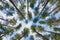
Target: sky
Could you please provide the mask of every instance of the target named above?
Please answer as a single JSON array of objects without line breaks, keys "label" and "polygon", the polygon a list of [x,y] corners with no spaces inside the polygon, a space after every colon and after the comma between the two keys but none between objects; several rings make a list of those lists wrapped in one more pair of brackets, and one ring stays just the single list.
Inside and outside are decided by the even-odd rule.
[{"label": "sky", "polygon": [[[5,19],[9,19],[9,20],[14,18],[14,16],[17,20],[16,26],[15,24],[13,27],[15,27],[21,23],[22,25],[21,29],[20,28],[17,32],[15,29],[12,35],[10,34],[5,36],[7,37],[3,37],[3,40],[9,40],[17,34],[15,33],[21,33],[22,30],[23,32],[23,30],[25,27],[30,29],[31,25],[34,24],[33,21],[29,21],[27,25],[25,22],[25,20],[21,21],[19,21],[18,16],[15,11],[15,14],[12,16],[6,16],[5,11],[1,11],[0,9],[0,18],[3,17]],[[45,29],[45,30],[52,31],[54,29],[50,30],[50,28],[45,26],[48,26],[43,24],[42,25]],[[33,13],[34,13],[34,9],[31,9],[29,6],[29,10],[32,14],[33,18],[35,17]],[[60,16],[60,12],[57,12],[59,13],[55,15],[58,19]],[[29,37],[25,38],[20,39],[22,40],[29,40]],[[6,24],[6,22],[1,20],[0,21],[2,24]],[[32,35],[30,34],[35,35],[35,33],[33,33],[32,34],[31,29],[29,35]],[[12,7],[13,5],[8,1],[10,0],[6,0]],[[41,9],[39,9],[39,13],[41,11],[42,7],[41,5],[42,5],[41,3],[40,7]],[[36,7],[38,3],[40,1],[36,1],[37,3],[35,4],[35,8]],[[54,7],[55,6],[57,5],[54,5],[51,9],[51,11]],[[27,12],[27,7],[25,10],[26,14]],[[35,23],[38,25],[39,24],[40,25],[39,23]],[[0,4],[1,5],[2,5],[1,1]],[[50,6],[50,4],[47,5]],[[26,16],[27,18],[27,13]],[[11,26],[13,25],[9,25]],[[42,34],[44,34],[43,32]],[[45,34],[47,34],[46,32]],[[26,0],[26,2],[27,2],[27,1]],[[26,4],[26,3],[25,2],[25,4]],[[18,4],[18,6],[19,6],[19,5]],[[35,39],[35,36],[34,37]],[[41,38],[41,40],[42,40],[42,39]]]}]

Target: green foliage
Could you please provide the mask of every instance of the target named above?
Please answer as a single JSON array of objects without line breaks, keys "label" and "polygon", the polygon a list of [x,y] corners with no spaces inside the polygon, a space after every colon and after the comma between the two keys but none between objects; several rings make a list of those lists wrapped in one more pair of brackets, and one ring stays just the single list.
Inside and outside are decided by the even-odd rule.
[{"label": "green foliage", "polygon": [[57,10],[59,13],[60,9],[60,3],[58,3],[57,6]]},{"label": "green foliage", "polygon": [[5,33],[8,34],[13,32],[13,29],[9,28],[5,30]]},{"label": "green foliage", "polygon": [[0,0],[1,1],[3,0]]},{"label": "green foliage", "polygon": [[47,20],[46,23],[49,27],[53,22],[54,20],[50,18],[50,19]]},{"label": "green foliage", "polygon": [[12,12],[8,12],[7,15],[9,16],[13,16],[13,13]]},{"label": "green foliage", "polygon": [[37,7],[36,6],[34,14],[35,16],[39,14],[38,13],[39,8]]},{"label": "green foliage", "polygon": [[45,11],[41,14],[41,18],[43,18],[43,19],[49,14]]},{"label": "green foliage", "polygon": [[40,35],[36,33],[37,34],[34,36],[38,37],[42,37]]},{"label": "green foliage", "polygon": [[37,11],[35,11],[34,14],[35,16],[38,15]]},{"label": "green foliage", "polygon": [[28,28],[24,28],[23,33],[22,31],[22,35],[26,37],[27,35],[28,37],[29,29]]},{"label": "green foliage", "polygon": [[33,22],[36,23],[38,21],[38,17],[36,18],[34,18]]},{"label": "green foliage", "polygon": [[35,32],[36,31],[36,27],[37,26],[33,25],[31,27],[32,32]]},{"label": "green foliage", "polygon": [[45,24],[45,21],[39,21],[40,24]]},{"label": "green foliage", "polygon": [[56,40],[60,40],[60,34],[51,34],[53,39]]},{"label": "green foliage", "polygon": [[30,39],[30,40],[34,40],[34,38],[31,34]]},{"label": "green foliage", "polygon": [[21,28],[20,27],[23,25],[19,24],[16,28],[17,30]]},{"label": "green foliage", "polygon": [[35,11],[38,11],[39,8],[37,7],[36,6]]},{"label": "green foliage", "polygon": [[5,29],[1,23],[0,25],[0,29],[5,30]]},{"label": "green foliage", "polygon": [[1,40],[2,40],[1,36],[0,39]]},{"label": "green foliage", "polygon": [[52,4],[53,2],[53,0],[48,1]]},{"label": "green foliage", "polygon": [[36,26],[36,30],[41,31],[43,31],[45,29],[41,26]]},{"label": "green foliage", "polygon": [[60,4],[60,0],[56,0],[59,2]]},{"label": "green foliage", "polygon": [[21,3],[21,9],[23,10],[26,6],[25,7],[24,3]]},{"label": "green foliage", "polygon": [[59,31],[60,33],[60,28],[55,28],[54,26],[54,31]]},{"label": "green foliage", "polygon": [[60,22],[60,18],[56,20],[55,20],[53,24],[54,26],[58,26],[58,25]]},{"label": "green foliage", "polygon": [[[52,4],[55,0],[52,0],[48,1]],[[55,1],[57,2],[58,1],[59,4],[60,2],[60,0],[57,0]]]},{"label": "green foliage", "polygon": [[56,22],[60,22],[60,18],[56,20]]},{"label": "green foliage", "polygon": [[28,15],[28,19],[31,19],[32,17],[31,13],[30,12],[26,15]]},{"label": "green foliage", "polygon": [[30,7],[33,8],[34,6],[35,0],[29,0],[30,4]]},{"label": "green foliage", "polygon": [[34,13],[35,16],[38,15],[38,11],[39,9],[40,8],[36,7]]},{"label": "green foliage", "polygon": [[9,8],[9,4],[7,2],[4,6],[4,7]]},{"label": "green foliage", "polygon": [[12,7],[8,8],[12,11],[14,11],[14,8]]},{"label": "green foliage", "polygon": [[55,40],[60,40],[60,35],[55,34]]},{"label": "green foliage", "polygon": [[0,24],[0,28],[2,28],[2,24]]},{"label": "green foliage", "polygon": [[39,31],[39,32],[44,30],[45,29],[41,26],[32,25],[31,28],[32,32],[34,32]]},{"label": "green foliage", "polygon": [[24,11],[23,14],[23,16],[20,15],[20,13],[16,13],[19,15],[19,19],[22,20],[24,19],[25,15]]},{"label": "green foliage", "polygon": [[19,40],[21,36],[20,34],[16,34],[14,38],[11,39],[13,40]]},{"label": "green foliage", "polygon": [[16,25],[16,21],[13,17],[13,19],[9,21],[9,23],[14,25],[15,23]]},{"label": "green foliage", "polygon": [[[45,0],[40,0],[43,7],[44,6],[42,11],[41,11],[40,18],[39,17],[37,17],[37,15],[39,14],[39,10],[41,9],[39,7],[40,7],[40,4],[35,9],[33,9],[34,8],[35,3],[37,0],[27,0],[31,4],[29,5],[30,6],[29,8],[31,7],[32,10],[35,10],[33,11],[35,16],[36,16],[33,18],[33,16],[32,15],[31,12],[28,10],[28,14],[27,15],[28,15],[28,20],[27,20],[29,22],[33,18],[32,22],[33,22],[32,26],[31,26],[31,31],[32,31],[32,33],[36,33],[37,35],[35,35],[36,36],[42,37],[43,40],[46,40],[46,39],[44,39],[46,36],[48,39],[49,37],[47,37],[47,35],[43,35],[39,33],[42,31],[44,32],[44,28],[42,26],[40,26],[40,24],[47,24],[48,26],[53,25],[53,23],[55,23],[57,24],[60,23],[60,19],[55,20],[52,18],[46,20],[45,19],[47,16],[50,16],[50,14],[48,15],[48,11],[51,11],[47,9],[50,9],[51,5],[48,7],[48,5],[46,4],[47,6],[45,6],[45,4],[44,4],[47,0],[45,1]],[[2,11],[4,9],[5,10],[5,9],[8,9],[9,11],[14,11],[14,12],[8,12],[8,16],[13,16],[13,13],[16,11],[17,14],[18,14],[19,17],[18,18],[21,19],[21,20],[18,21],[21,21],[22,20],[23,21],[26,20],[26,19],[23,18],[25,16],[26,13],[25,13],[25,10],[24,9],[26,8],[26,4],[24,4],[26,2],[26,0],[24,0],[25,1],[24,3],[21,2],[21,6],[20,6],[20,9],[17,8],[17,5],[18,4],[16,0],[13,0],[13,2],[12,2],[12,0],[10,0],[12,3],[13,4],[13,7],[6,2],[4,1],[5,3],[2,2],[3,6],[0,5],[0,9]],[[29,35],[29,33],[30,31],[29,31],[30,29],[29,28],[25,28],[22,30],[22,34],[19,34],[18,33],[12,38],[12,40],[21,40],[21,38],[23,38],[23,37],[28,37],[28,34],[30,38],[30,40],[34,40],[35,38],[34,38],[34,35]],[[7,25],[5,29],[4,25],[0,24],[0,29],[3,29],[3,30],[5,33],[0,32],[0,34],[9,35],[10,33],[13,33],[15,29],[16,31],[19,31],[21,26],[22,27],[22,25],[23,23],[20,24],[16,28],[10,28]],[[54,32],[53,35],[51,34],[52,36],[49,36],[52,37],[53,36],[53,37],[55,40],[60,40],[60,34],[55,34]],[[11,24],[14,26],[16,24],[17,20],[15,20],[15,18],[13,18],[13,19],[8,21],[9,23],[8,24]],[[55,33],[56,31],[59,31],[60,32],[60,28],[54,28]],[[54,0],[50,0],[50,3],[53,4]],[[40,24],[36,25],[34,23],[40,23]],[[58,7],[58,9],[57,9],[59,11],[60,10],[60,7]],[[40,18],[43,19],[43,20],[40,21],[39,22]],[[57,0],[58,2],[60,2],[60,0]],[[14,3],[16,6],[14,7]],[[2,38],[0,38],[0,40],[2,40]],[[23,13],[20,15],[21,12]],[[0,3],[2,0],[0,0]],[[57,6],[60,6],[59,4]],[[53,11],[56,11],[56,10],[53,10]],[[45,7],[48,7],[48,8]],[[17,10],[14,10],[17,9]],[[50,31],[47,31],[50,32]],[[13,2],[15,2],[13,3]],[[14,8],[16,8],[14,9]],[[20,11],[22,11],[20,12]],[[19,0],[20,1],[20,0]],[[22,0],[21,0],[22,1]],[[28,5],[27,5],[28,6]],[[53,6],[53,5],[52,6]],[[38,7],[39,6],[39,7]],[[48,11],[47,11],[48,10]],[[17,12],[18,11],[18,12]],[[19,12],[19,13],[18,12]],[[22,14],[23,14],[23,15]],[[22,16],[21,15],[22,15]],[[23,20],[24,19],[24,20]],[[44,21],[43,21],[44,20]],[[25,23],[25,22],[24,22]],[[26,24],[27,25],[27,24]],[[25,25],[24,25],[25,26]],[[52,32],[51,32],[52,33]]]},{"label": "green foliage", "polygon": [[0,4],[0,10],[3,10],[3,8]]}]

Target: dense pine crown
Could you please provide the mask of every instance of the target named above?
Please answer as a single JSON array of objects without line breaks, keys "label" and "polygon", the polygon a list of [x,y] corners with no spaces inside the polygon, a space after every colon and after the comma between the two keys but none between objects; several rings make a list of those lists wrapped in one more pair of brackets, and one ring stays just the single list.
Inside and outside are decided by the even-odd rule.
[{"label": "dense pine crown", "polygon": [[60,15],[59,17],[60,11],[60,0],[0,0],[0,40],[60,40]]}]

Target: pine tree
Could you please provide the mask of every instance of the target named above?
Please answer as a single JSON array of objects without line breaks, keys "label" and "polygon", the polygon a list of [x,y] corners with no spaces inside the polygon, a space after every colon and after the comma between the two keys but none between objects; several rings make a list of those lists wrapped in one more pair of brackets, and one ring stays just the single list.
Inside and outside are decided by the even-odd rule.
[{"label": "pine tree", "polygon": [[[60,24],[60,17],[57,18],[56,16],[59,12],[60,15],[60,0],[0,0],[0,13],[1,11],[0,16],[0,40],[60,40],[60,26],[59,28]],[[5,38],[7,39],[4,39]]]}]

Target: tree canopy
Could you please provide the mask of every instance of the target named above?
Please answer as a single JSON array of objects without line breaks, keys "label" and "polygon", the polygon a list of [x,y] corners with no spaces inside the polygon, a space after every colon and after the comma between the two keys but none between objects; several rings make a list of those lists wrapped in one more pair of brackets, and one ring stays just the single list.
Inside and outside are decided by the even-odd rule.
[{"label": "tree canopy", "polygon": [[59,17],[60,13],[60,0],[0,0],[0,40],[60,40],[60,15]]}]

